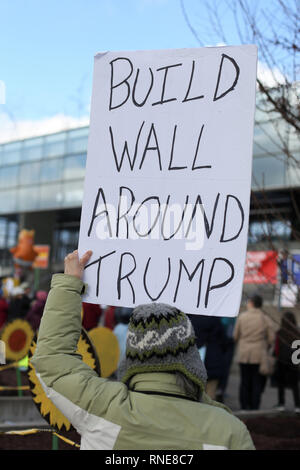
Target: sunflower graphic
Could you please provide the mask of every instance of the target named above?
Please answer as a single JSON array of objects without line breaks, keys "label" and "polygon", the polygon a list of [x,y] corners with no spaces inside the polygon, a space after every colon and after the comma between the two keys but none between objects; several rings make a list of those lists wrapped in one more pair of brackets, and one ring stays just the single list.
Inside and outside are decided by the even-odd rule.
[{"label": "sunflower graphic", "polygon": [[20,319],[15,319],[4,326],[0,334],[0,338],[5,344],[6,356],[6,360],[18,361],[24,358],[28,353],[32,340],[34,336],[34,332],[31,326],[27,321]]},{"label": "sunflower graphic", "polygon": [[[52,402],[46,395],[42,386],[36,374],[35,369],[30,360],[34,353],[36,348],[37,338],[35,337],[32,342],[29,351],[29,363],[28,376],[33,400],[43,418],[49,423],[51,427],[59,431],[69,431],[72,427],[70,422]],[[100,366],[98,358],[94,348],[86,331],[82,329],[76,352],[81,355],[83,362],[96,371],[99,376],[100,374]]]}]

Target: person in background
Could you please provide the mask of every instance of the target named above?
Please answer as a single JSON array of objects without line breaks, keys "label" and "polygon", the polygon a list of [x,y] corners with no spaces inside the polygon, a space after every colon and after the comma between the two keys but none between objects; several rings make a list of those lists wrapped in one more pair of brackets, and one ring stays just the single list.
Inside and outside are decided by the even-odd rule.
[{"label": "person in background", "polygon": [[8,304],[5,298],[4,299],[2,288],[0,288],[0,330],[7,320],[8,312]]},{"label": "person in background", "polygon": [[229,377],[230,373],[230,370],[234,354],[235,347],[235,343],[233,338],[233,334],[234,328],[236,321],[236,317],[222,317],[221,320],[225,333],[226,339],[224,342],[224,368],[223,373],[218,385],[217,395],[216,396],[218,401],[224,402],[225,398],[226,390]]},{"label": "person in background", "polygon": [[88,331],[92,329],[97,327],[102,314],[102,310],[100,306],[97,304],[95,304],[83,302],[82,305],[83,311],[83,315],[82,326]]},{"label": "person in background", "polygon": [[112,306],[107,306],[107,309],[105,310],[104,317],[104,326],[113,330],[116,325],[115,312],[116,307]]},{"label": "person in background", "polygon": [[18,318],[24,319],[24,318],[28,312],[29,306],[27,300],[24,301],[24,293],[23,289],[19,286],[17,286],[13,288],[11,296],[9,303],[8,312],[8,321],[12,321]]},{"label": "person in background", "polygon": [[216,394],[219,382],[223,376],[225,367],[224,352],[225,345],[227,340],[223,326],[219,317],[206,316],[202,315],[189,315],[189,318],[193,326],[195,331],[198,349],[200,349],[204,346],[206,347],[204,363],[207,371],[207,376],[206,392],[213,401],[216,397]]},{"label": "person in background", "polygon": [[70,422],[81,436],[81,450],[88,450],[185,450],[213,450],[255,450],[248,428],[224,406],[211,400],[205,392],[206,372],[196,345],[194,330],[187,316],[176,308],[165,304],[152,303],[136,307],[131,316],[127,336],[126,355],[119,368],[118,381],[101,378],[75,353],[81,330],[81,296],[84,292],[83,271],[92,254],[90,250],[79,259],[77,250],[65,258],[65,273],[53,276],[51,286],[39,332],[36,350],[31,360],[46,394]]},{"label": "person in background", "polygon": [[39,329],[40,322],[42,317],[45,305],[47,299],[47,295],[48,295],[46,291],[37,291],[35,297],[35,299],[32,303],[31,307],[29,311],[25,317],[25,320],[29,322],[33,330],[36,331]]},{"label": "person in background", "polygon": [[247,306],[247,310],[238,316],[235,326],[233,336],[238,348],[237,360],[240,366],[240,404],[242,410],[257,410],[260,406],[261,396],[263,391],[264,377],[259,373],[259,369],[266,343],[270,346],[274,344],[275,334],[274,327],[272,321],[262,312],[263,298],[258,295],[254,295],[248,299]]},{"label": "person in background", "polygon": [[115,312],[115,319],[117,323],[113,330],[113,332],[116,336],[118,340],[120,351],[120,355],[119,364],[125,356],[126,348],[126,341],[129,321],[133,310],[132,308],[120,307],[116,307]]},{"label": "person in background", "polygon": [[23,296],[24,305],[29,309],[30,306],[32,301],[34,300],[34,296],[32,291],[28,282],[22,282],[22,284],[20,286],[24,293]]},{"label": "person in background", "polygon": [[292,361],[292,357],[294,350],[291,346],[294,341],[300,339],[300,332],[297,327],[296,318],[292,312],[284,312],[281,322],[281,326],[276,335],[275,344],[275,355],[277,359],[275,369],[275,379],[277,383],[278,391],[278,404],[277,409],[281,411],[285,410],[285,388],[291,388],[294,398],[295,412],[300,413],[299,377],[299,365],[294,364]]}]

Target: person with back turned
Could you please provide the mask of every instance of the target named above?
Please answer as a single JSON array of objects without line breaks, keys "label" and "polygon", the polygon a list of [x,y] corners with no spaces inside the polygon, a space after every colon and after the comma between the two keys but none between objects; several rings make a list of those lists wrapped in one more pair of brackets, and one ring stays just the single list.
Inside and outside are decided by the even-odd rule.
[{"label": "person with back turned", "polygon": [[205,394],[206,371],[198,353],[193,327],[187,316],[174,307],[165,304],[153,303],[136,307],[131,315],[127,336],[126,355],[119,368],[119,382],[102,378],[82,361],[76,351],[81,329],[81,296],[85,288],[82,280],[83,270],[92,253],[87,251],[80,260],[76,251],[65,258],[65,274],[54,274],[39,332],[37,347],[32,361],[46,394],[71,422],[81,436],[81,449],[117,450],[178,449],[236,449],[253,450],[254,446],[246,426],[223,405],[213,401]]},{"label": "person with back turned", "polygon": [[274,328],[271,320],[263,313],[261,309],[263,302],[262,298],[258,295],[254,295],[248,299],[247,306],[247,311],[240,314],[237,319],[234,330],[233,336],[238,348],[238,355],[237,360],[240,366],[241,377],[240,388],[240,403],[242,410],[255,410],[259,409],[265,378],[259,372],[260,365],[266,346],[273,345],[275,334]]}]

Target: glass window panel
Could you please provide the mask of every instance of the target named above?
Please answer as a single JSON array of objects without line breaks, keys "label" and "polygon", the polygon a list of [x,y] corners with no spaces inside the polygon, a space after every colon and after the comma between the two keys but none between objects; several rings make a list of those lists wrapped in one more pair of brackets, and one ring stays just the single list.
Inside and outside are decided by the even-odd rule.
[{"label": "glass window panel", "polygon": [[45,156],[46,158],[50,158],[60,156],[65,154],[65,141],[59,141],[61,142],[57,142],[49,143],[45,144]]},{"label": "glass window panel", "polygon": [[79,181],[75,182],[68,182],[64,183],[64,207],[68,207],[81,206],[83,198],[83,181]]},{"label": "glass window panel", "polygon": [[16,141],[5,144],[4,147],[5,151],[9,152],[13,151],[20,150],[22,146],[22,141]]},{"label": "glass window panel", "polygon": [[18,183],[18,174],[19,166],[15,165],[17,166],[9,166],[0,168],[0,188],[4,188],[12,186],[16,186]]},{"label": "glass window panel", "polygon": [[41,164],[41,180],[42,182],[58,180],[62,178],[62,161],[59,159],[55,159],[53,160],[43,161]]},{"label": "glass window panel", "polygon": [[2,164],[12,164],[20,162],[21,158],[21,146],[11,145],[6,145],[3,147],[2,160]]},{"label": "glass window panel", "polygon": [[17,240],[18,230],[18,223],[15,221],[9,221],[8,225],[7,244],[8,247],[14,246]]},{"label": "glass window panel", "polygon": [[285,165],[283,161],[278,159],[274,157],[260,157],[258,158],[254,158],[253,162],[252,183],[252,187],[258,189],[276,187],[284,185],[285,179]]},{"label": "glass window panel", "polygon": [[298,152],[293,154],[293,158],[294,157],[296,161],[290,160],[289,164],[287,165],[286,180],[286,184],[289,186],[300,186],[300,152],[299,154]]},{"label": "glass window panel", "polygon": [[62,187],[60,183],[51,184],[53,183],[49,184],[44,184],[40,189],[40,206],[39,204],[40,209],[53,208],[61,207],[62,206],[63,196],[62,191]]},{"label": "glass window panel", "polygon": [[282,220],[281,221],[275,220],[271,220],[267,221],[253,221],[249,223],[248,243],[258,243],[264,241],[290,240],[292,231],[290,222],[287,219],[286,221]]},{"label": "glass window panel", "polygon": [[292,129],[290,130],[289,139],[289,148],[291,152],[293,152],[299,150],[300,146],[300,137],[299,133],[298,133]]},{"label": "glass window panel", "polygon": [[67,133],[65,132],[58,132],[58,133],[47,135],[45,137],[45,142],[48,143],[52,143],[64,141],[66,140]]},{"label": "glass window panel", "polygon": [[0,193],[0,202],[1,200],[0,207],[0,211],[2,214],[16,212],[16,197],[17,191],[14,189],[10,190],[1,190]]},{"label": "glass window panel", "polygon": [[44,138],[42,137],[33,137],[35,138],[25,139],[24,142],[24,148],[31,147],[29,148],[36,147],[41,147],[43,146]]},{"label": "glass window panel", "polygon": [[20,170],[20,185],[26,185],[36,183],[40,181],[40,162],[34,162],[32,163],[26,163],[21,165]]},{"label": "glass window panel", "polygon": [[1,217],[0,220],[0,248],[4,248],[6,245],[6,235],[7,219]]},{"label": "glass window panel", "polygon": [[38,209],[39,203],[39,187],[37,186],[31,186],[29,187],[19,188],[18,193],[18,211],[29,211]]},{"label": "glass window panel", "polygon": [[82,138],[74,139],[69,139],[68,142],[67,149],[67,153],[73,153],[86,152],[87,150],[88,138],[86,137]]},{"label": "glass window panel", "polygon": [[271,121],[270,123],[266,123],[262,125],[255,127],[254,140],[254,155],[263,155],[267,153],[277,153],[282,151],[282,145],[276,129]]},{"label": "glass window panel", "polygon": [[79,228],[72,228],[70,229],[59,229],[55,231],[54,236],[55,241],[54,246],[54,260],[57,262],[62,261],[66,255],[74,250],[78,248]]},{"label": "glass window panel", "polygon": [[83,128],[79,128],[68,131],[68,135],[69,139],[73,139],[85,137],[88,137],[89,131],[89,127],[81,127]]},{"label": "glass window panel", "polygon": [[85,172],[86,158],[86,154],[81,154],[79,155],[65,157],[64,162],[64,179],[79,179],[84,178]]},{"label": "glass window panel", "polygon": [[5,150],[4,151],[2,155],[2,165],[10,165],[13,163],[19,163],[19,162],[21,159],[21,151],[19,150],[12,150],[8,152],[9,151]]},{"label": "glass window panel", "polygon": [[23,149],[22,157],[22,161],[29,161],[38,160],[42,158],[43,154],[43,146],[41,145],[39,146],[37,146],[27,147]]}]

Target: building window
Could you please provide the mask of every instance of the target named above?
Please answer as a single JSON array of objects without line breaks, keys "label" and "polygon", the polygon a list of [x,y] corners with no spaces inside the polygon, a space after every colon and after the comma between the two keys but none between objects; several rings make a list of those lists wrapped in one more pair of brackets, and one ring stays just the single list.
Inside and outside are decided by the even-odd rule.
[{"label": "building window", "polygon": [[0,213],[5,214],[7,214],[12,213],[16,211],[16,196],[17,192],[15,188],[10,190],[1,190],[0,193],[0,199],[1,203],[0,208]]},{"label": "building window", "polygon": [[62,207],[63,201],[63,196],[62,187],[61,183],[51,183],[47,184],[41,185],[40,190],[40,208],[43,209],[47,208],[52,209]]},{"label": "building window", "polygon": [[280,187],[284,186],[285,182],[285,166],[284,157],[275,157],[267,156],[265,157],[258,157],[253,159],[252,187],[256,189],[262,189],[276,187]]},{"label": "building window", "polygon": [[45,152],[44,156],[47,158],[50,158],[64,155],[66,151],[65,145],[66,139],[66,133],[65,132],[51,135],[45,137]]},{"label": "building window", "polygon": [[19,188],[17,192],[18,194],[17,205],[17,209],[19,212],[23,212],[35,210],[39,209],[39,186],[35,186],[31,185],[31,186]]},{"label": "building window", "polygon": [[21,150],[22,142],[18,141],[19,142],[15,142],[7,144],[3,146],[2,147],[2,155],[1,164],[4,165],[8,165],[12,164],[19,163],[21,159]]},{"label": "building window", "polygon": [[43,139],[42,137],[39,137],[31,139],[26,139],[24,142],[24,147],[22,151],[22,156],[21,161],[31,161],[38,160],[42,158],[43,150]]},{"label": "building window", "polygon": [[17,185],[18,181],[19,166],[15,165],[11,166],[5,167],[0,168],[0,186],[1,188],[5,188],[15,186]]},{"label": "building window", "polygon": [[6,217],[1,215],[0,220],[0,273],[1,269],[12,265],[12,256],[8,249],[17,244],[18,230],[18,216],[10,216]]},{"label": "building window", "polygon": [[83,179],[85,174],[86,156],[86,154],[78,154],[80,155],[76,155],[65,157],[64,160],[64,179]]},{"label": "building window", "polygon": [[79,227],[73,227],[69,228],[59,228],[54,231],[54,236],[53,259],[54,263],[59,263],[63,261],[66,255],[78,248],[79,231]]},{"label": "building window", "polygon": [[43,182],[59,180],[62,178],[62,163],[61,159],[55,159],[51,160],[47,160],[41,163],[41,181]]},{"label": "building window", "polygon": [[36,183],[38,183],[40,179],[40,162],[34,162],[30,163],[25,163],[20,166],[20,175],[19,182],[20,180],[20,185],[30,185]]},{"label": "building window", "polygon": [[292,231],[292,227],[290,221],[286,220],[271,220],[269,221],[253,221],[249,223],[248,243],[253,244],[261,242],[271,242],[279,240],[283,241],[287,241],[291,239]]}]

